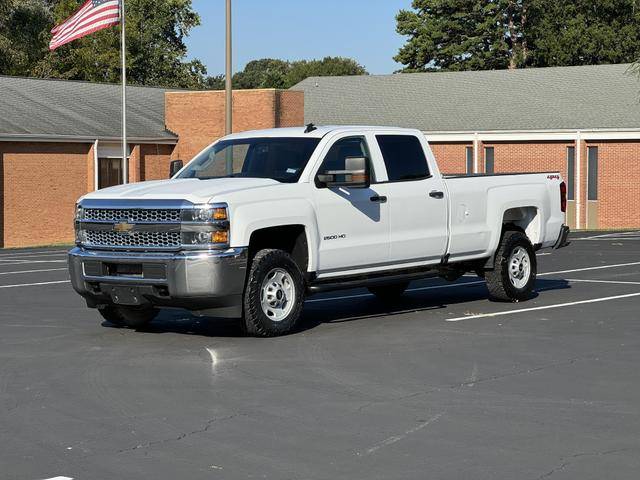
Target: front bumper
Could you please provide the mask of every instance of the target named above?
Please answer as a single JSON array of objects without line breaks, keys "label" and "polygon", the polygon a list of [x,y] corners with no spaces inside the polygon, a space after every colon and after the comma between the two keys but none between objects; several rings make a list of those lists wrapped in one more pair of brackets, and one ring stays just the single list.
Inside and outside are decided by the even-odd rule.
[{"label": "front bumper", "polygon": [[[100,251],[75,247],[68,255],[70,276],[73,287],[86,300],[89,307],[96,308],[111,304],[135,306],[150,305],[161,307],[185,308],[200,313],[209,313],[213,310],[220,311],[223,315],[240,316],[247,266],[248,251],[245,247],[220,251],[211,251],[167,253],[143,253]],[[227,309],[226,313],[219,309]]]}]

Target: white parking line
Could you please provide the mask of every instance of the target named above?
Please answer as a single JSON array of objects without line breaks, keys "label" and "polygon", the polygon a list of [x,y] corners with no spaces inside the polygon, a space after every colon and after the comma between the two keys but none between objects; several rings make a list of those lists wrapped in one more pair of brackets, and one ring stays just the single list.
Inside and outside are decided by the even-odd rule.
[{"label": "white parking line", "polygon": [[65,271],[68,269],[64,268],[57,268],[55,269],[43,269],[20,271],[4,272],[0,272],[0,276],[1,275],[22,274],[33,273],[52,272],[53,271]]},{"label": "white parking line", "polygon": [[447,322],[456,322],[481,318],[494,317],[536,311],[560,308],[584,304],[596,303],[614,300],[636,297],[640,297],[640,292],[623,295],[619,295],[579,301],[535,307],[520,309],[489,313],[458,317],[450,319],[446,319]]},{"label": "white parking line", "polygon": [[640,238],[640,231],[629,231],[627,232],[613,232],[602,234],[585,237],[574,238],[571,240],[608,240],[613,239],[636,238]]},{"label": "white parking line", "polygon": [[[547,272],[541,273],[536,276],[544,276],[557,275],[567,273],[574,273],[579,272],[623,267],[630,266],[640,265],[640,262],[632,262],[630,263],[598,266],[567,270]],[[472,281],[470,282],[465,282],[441,285],[422,287],[407,289],[407,292],[409,292],[454,288],[464,286],[471,286],[485,284],[485,281]],[[375,295],[369,293],[365,293],[359,294],[341,296],[306,300],[306,303],[313,303],[331,301],[336,301],[371,297]]]},{"label": "white parking line", "polygon": [[594,283],[611,284],[636,285],[640,285],[640,282],[628,281],[624,281],[602,280],[579,279],[578,279],[567,279],[565,280],[571,283],[575,282],[582,283]]},{"label": "white parking line", "polygon": [[23,284],[7,285],[0,285],[0,289],[16,288],[21,287],[39,286],[44,285],[50,285],[57,284],[70,283],[70,280],[65,280],[63,281],[42,282],[36,283]]},{"label": "white parking line", "polygon": [[26,252],[6,253],[0,254],[0,257],[15,257],[24,256],[57,255],[66,255],[68,251],[64,250],[49,250],[45,251],[34,251]]},{"label": "white parking line", "polygon": [[[63,260],[45,260],[31,261],[33,260],[25,261],[14,260],[6,261],[0,260],[0,266],[5,266],[24,265],[40,263],[65,263],[68,261],[65,259]],[[4,262],[9,262],[7,263],[2,263]]]},{"label": "white parking line", "polygon": [[73,478],[69,477],[57,476],[59,477],[54,477],[44,480],[73,480]]},{"label": "white parking line", "polygon": [[572,273],[586,271],[615,268],[630,266],[640,265],[640,262],[632,262],[630,263],[619,264],[611,265],[606,265],[590,267],[574,269],[558,271],[542,273],[540,273],[536,276],[543,276],[556,275],[568,273]]}]

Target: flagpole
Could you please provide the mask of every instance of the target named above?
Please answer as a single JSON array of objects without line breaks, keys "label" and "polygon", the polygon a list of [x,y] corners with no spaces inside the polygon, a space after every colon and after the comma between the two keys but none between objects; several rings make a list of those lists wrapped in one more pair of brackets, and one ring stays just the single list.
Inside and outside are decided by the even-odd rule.
[{"label": "flagpole", "polygon": [[225,126],[225,131],[226,135],[231,134],[233,130],[232,115],[233,113],[232,80],[232,9],[231,0],[226,0],[226,67],[225,90],[226,103]]},{"label": "flagpole", "polygon": [[121,0],[121,36],[122,86],[122,151],[123,165],[122,169],[123,173],[123,183],[127,185],[129,178],[128,172],[129,170],[128,160],[127,135],[127,130],[126,123],[127,119],[126,104],[126,85],[127,81],[126,72],[126,34],[125,29],[126,25],[125,8],[125,0]]}]

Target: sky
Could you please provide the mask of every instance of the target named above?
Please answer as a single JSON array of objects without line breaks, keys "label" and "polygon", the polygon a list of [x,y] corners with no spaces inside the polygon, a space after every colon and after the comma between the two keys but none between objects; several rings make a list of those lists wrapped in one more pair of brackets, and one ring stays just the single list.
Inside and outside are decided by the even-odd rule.
[{"label": "sky", "polygon": [[[395,32],[395,16],[399,10],[409,8],[412,0],[233,0],[233,25],[234,71],[242,70],[248,61],[267,57],[288,60],[313,59],[328,56],[340,56],[353,58],[373,74],[390,74],[402,67],[392,60],[406,39]],[[205,65],[210,75],[224,74],[225,57],[225,0],[192,0],[194,8],[201,17],[202,25],[193,29],[187,41],[190,58],[199,58]]]}]

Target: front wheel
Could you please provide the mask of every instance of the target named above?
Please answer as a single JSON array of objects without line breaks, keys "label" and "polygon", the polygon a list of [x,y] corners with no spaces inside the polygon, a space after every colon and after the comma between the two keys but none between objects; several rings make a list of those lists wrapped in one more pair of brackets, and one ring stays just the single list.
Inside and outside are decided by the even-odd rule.
[{"label": "front wheel", "polygon": [[506,231],[502,238],[494,260],[494,269],[485,272],[485,276],[490,295],[495,300],[516,302],[531,298],[535,284],[537,272],[537,265],[535,252],[527,236],[519,231]]},{"label": "front wheel", "polygon": [[245,291],[244,300],[244,325],[247,333],[254,336],[269,337],[284,335],[291,332],[296,326],[302,311],[305,293],[305,286],[302,273],[293,258],[285,251],[273,249],[265,249],[259,251],[253,258]]}]

